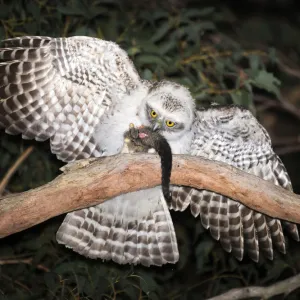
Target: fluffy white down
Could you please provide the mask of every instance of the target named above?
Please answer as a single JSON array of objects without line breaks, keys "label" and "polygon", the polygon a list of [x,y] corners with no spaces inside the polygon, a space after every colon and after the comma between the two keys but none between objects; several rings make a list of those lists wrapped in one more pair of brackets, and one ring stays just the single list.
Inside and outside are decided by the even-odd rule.
[{"label": "fluffy white down", "polygon": [[[174,154],[180,154],[189,153],[192,140],[194,134],[193,130],[194,112],[195,108],[194,101],[188,90],[184,87],[172,82],[164,81],[158,84],[158,88],[152,90],[150,82],[141,82],[140,86],[133,92],[129,95],[127,95],[120,101],[116,101],[117,104],[112,106],[108,112],[101,120],[95,132],[95,140],[100,144],[103,151],[103,155],[113,155],[121,152],[124,142],[123,134],[129,129],[129,124],[132,123],[136,126],[144,125],[151,126],[149,115],[147,113],[146,106],[151,106],[159,113],[161,117],[170,119],[185,125],[182,130],[172,131],[172,128],[168,131],[162,129],[161,133],[168,141]],[[167,98],[169,97],[168,102],[169,106],[166,106]],[[179,108],[175,105],[179,103]]]}]

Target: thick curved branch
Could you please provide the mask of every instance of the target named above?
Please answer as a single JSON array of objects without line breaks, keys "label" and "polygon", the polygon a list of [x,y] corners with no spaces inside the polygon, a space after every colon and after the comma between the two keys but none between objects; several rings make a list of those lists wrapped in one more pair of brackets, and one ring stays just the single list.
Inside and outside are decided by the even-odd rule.
[{"label": "thick curved branch", "polygon": [[[53,217],[67,212],[101,203],[108,199],[121,194],[152,187],[160,184],[161,178],[160,158],[156,155],[148,154],[124,154],[102,158],[82,160],[66,166],[63,174],[44,186],[22,193],[9,195],[0,199],[0,237],[4,237],[35,225]],[[238,200],[253,209],[274,217],[300,223],[300,196],[294,194],[259,178],[249,174],[223,163],[192,156],[182,155],[174,155],[171,179],[171,184],[190,186],[200,189],[207,189],[227,196],[233,199]]]},{"label": "thick curved branch", "polygon": [[230,290],[227,292],[218,296],[206,300],[234,300],[254,298],[264,299],[268,299],[276,295],[284,294],[286,296],[296,289],[300,287],[300,273],[294,276],[282,281],[276,283],[272,285],[267,287],[253,286],[242,288],[237,288]]}]

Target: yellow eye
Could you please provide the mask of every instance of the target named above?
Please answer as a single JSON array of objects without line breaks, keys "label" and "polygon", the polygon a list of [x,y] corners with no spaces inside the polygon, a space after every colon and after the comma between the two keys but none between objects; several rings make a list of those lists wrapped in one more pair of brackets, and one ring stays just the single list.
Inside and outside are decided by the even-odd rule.
[{"label": "yellow eye", "polygon": [[172,127],[176,124],[175,123],[169,120],[168,121],[167,119],[166,124],[168,127]]},{"label": "yellow eye", "polygon": [[156,118],[157,117],[157,113],[153,110],[151,110],[150,115],[152,118]]}]

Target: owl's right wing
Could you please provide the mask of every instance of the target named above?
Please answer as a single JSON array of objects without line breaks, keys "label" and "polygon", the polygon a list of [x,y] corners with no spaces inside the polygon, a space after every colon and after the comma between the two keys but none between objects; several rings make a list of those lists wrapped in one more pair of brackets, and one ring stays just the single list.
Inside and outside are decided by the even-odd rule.
[{"label": "owl's right wing", "polygon": [[[210,159],[224,162],[290,190],[292,189],[291,182],[284,166],[272,149],[270,137],[266,131],[249,111],[237,106],[214,106],[197,111],[197,120],[194,125],[195,136],[191,146],[191,155],[200,156]],[[188,187],[178,187],[174,186],[173,191],[171,209],[183,211],[190,205],[191,212],[195,217],[200,215],[203,226],[210,230],[211,234],[215,239],[219,240],[226,251],[231,252],[241,261],[245,248],[249,255],[254,261],[258,261],[260,252],[264,253],[268,258],[273,259],[273,245],[285,254],[285,242],[282,225],[288,230],[295,239],[299,240],[297,225],[270,217],[255,211],[238,202],[219,194],[204,190],[198,190]]]},{"label": "owl's right wing", "polygon": [[140,78],[127,54],[115,43],[89,37],[81,37],[57,38],[33,36],[27,36],[3,40],[0,45],[0,129],[5,127],[7,134],[22,134],[22,138],[43,141],[50,138],[51,150],[60,160],[67,161],[101,155],[101,149],[96,143],[93,136],[96,127],[101,117],[112,109],[115,103],[122,100],[123,96],[128,94],[140,84]]}]

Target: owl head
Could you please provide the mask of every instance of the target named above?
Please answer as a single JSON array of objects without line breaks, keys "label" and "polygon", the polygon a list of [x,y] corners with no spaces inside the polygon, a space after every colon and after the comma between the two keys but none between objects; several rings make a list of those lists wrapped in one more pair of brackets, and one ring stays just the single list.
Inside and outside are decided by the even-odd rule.
[{"label": "owl head", "polygon": [[168,140],[175,140],[183,136],[191,127],[194,119],[195,103],[188,89],[176,83],[167,81],[162,81],[152,84],[147,95],[144,99],[140,108],[139,114],[142,124],[149,126],[158,131]]}]

